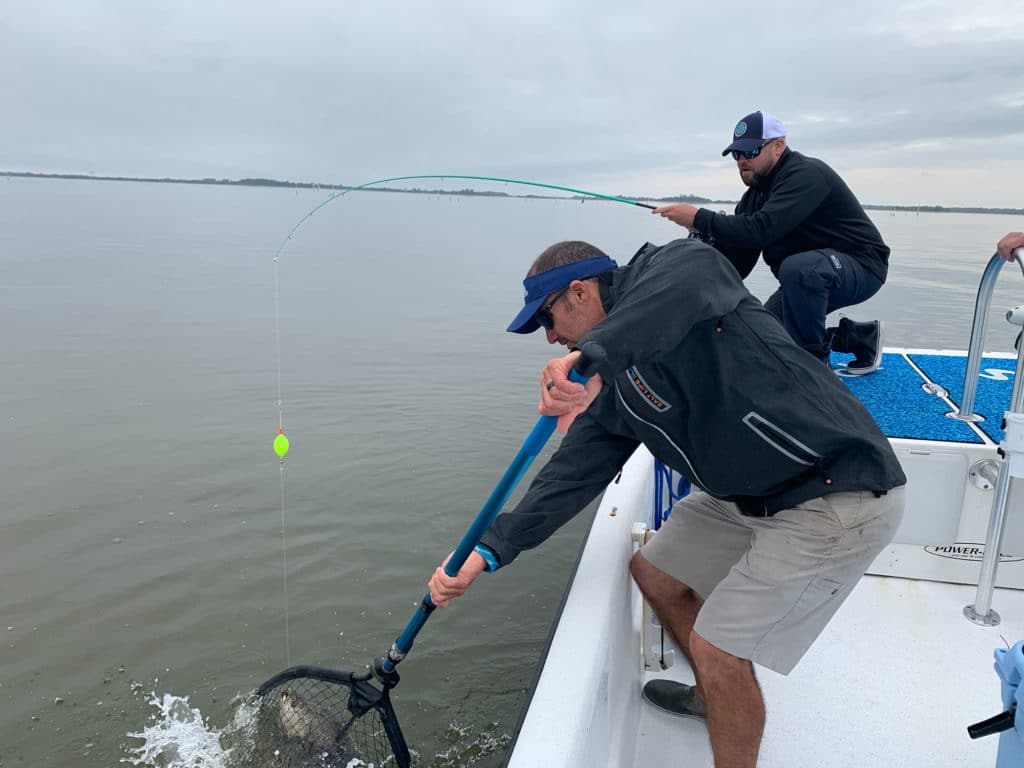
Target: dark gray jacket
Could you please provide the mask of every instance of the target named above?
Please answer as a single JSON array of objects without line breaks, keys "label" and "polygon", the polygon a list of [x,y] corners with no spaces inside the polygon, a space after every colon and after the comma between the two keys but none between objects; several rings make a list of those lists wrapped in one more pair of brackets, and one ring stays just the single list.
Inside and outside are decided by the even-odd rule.
[{"label": "dark gray jacket", "polygon": [[692,238],[657,247],[647,244],[627,266],[602,275],[600,285],[607,316],[580,341],[602,344],[609,357],[601,369],[603,388],[589,408],[575,419],[557,451],[540,471],[516,509],[500,515],[482,539],[504,566],[525,549],[537,546],[599,494],[641,442],[656,457],[713,496],[737,502],[746,514],[763,516],[825,494],[844,491],[886,491],[907,482],[891,446],[863,405],[827,367],[793,343],[783,327],[745,288],[735,268],[717,250]]}]

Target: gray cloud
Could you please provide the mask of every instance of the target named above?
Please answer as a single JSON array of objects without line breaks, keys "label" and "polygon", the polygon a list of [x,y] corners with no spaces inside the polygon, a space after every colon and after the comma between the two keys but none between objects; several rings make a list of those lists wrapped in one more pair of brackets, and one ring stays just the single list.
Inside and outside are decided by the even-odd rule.
[{"label": "gray cloud", "polygon": [[1017,192],[1024,170],[1024,91],[1019,74],[1024,8],[1004,1],[894,4],[871,0],[825,5],[810,2],[705,4],[519,2],[514,4],[304,2],[286,10],[275,2],[212,2],[182,6],[115,0],[33,5],[15,0],[0,17],[0,89],[8,98],[0,127],[0,168],[199,177],[266,176],[285,179],[354,183],[394,175],[437,172],[508,176],[614,192],[735,197],[740,190],[733,165],[719,155],[737,118],[756,108],[772,111],[787,123],[792,147],[821,157],[858,181],[854,188],[865,202],[1024,205]]}]

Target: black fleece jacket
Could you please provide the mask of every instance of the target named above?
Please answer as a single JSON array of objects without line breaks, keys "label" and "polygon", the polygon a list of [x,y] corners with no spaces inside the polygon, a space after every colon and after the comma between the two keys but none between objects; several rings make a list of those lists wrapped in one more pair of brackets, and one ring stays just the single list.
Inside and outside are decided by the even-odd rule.
[{"label": "black fleece jacket", "polygon": [[766,516],[809,499],[840,491],[885,491],[907,482],[891,446],[862,404],[830,370],[794,344],[780,323],[746,290],[736,269],[715,249],[693,238],[658,247],[647,244],[628,265],[599,276],[606,316],[580,341],[601,343],[609,357],[600,370],[604,385],[592,405],[575,419],[556,452],[537,475],[520,503],[510,512],[500,514],[482,540],[507,565],[521,550],[537,546],[594,499],[606,486],[641,442],[663,462],[712,495],[737,502],[745,514]]},{"label": "black fleece jacket", "polygon": [[693,227],[712,238],[714,246],[726,255],[743,277],[748,275],[756,263],[760,252],[776,277],[782,261],[789,255],[824,248],[832,248],[849,255],[884,282],[887,274],[890,250],[850,189],[835,171],[821,160],[792,151],[787,147],[768,176],[744,194],[731,216],[701,208],[696,215]]}]

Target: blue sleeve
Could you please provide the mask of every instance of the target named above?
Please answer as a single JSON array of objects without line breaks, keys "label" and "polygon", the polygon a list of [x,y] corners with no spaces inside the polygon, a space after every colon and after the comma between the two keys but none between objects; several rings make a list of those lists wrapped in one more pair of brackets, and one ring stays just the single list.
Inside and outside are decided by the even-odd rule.
[{"label": "blue sleeve", "polygon": [[495,553],[491,548],[481,543],[474,546],[474,552],[481,556],[485,563],[485,571],[489,573],[495,572],[500,566]]}]

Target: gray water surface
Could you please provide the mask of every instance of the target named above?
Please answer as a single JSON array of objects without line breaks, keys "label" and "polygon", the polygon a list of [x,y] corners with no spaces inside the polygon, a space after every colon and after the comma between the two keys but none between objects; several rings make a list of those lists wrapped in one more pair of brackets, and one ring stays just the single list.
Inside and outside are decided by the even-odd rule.
[{"label": "gray water surface", "polygon": [[[536,420],[537,373],[556,348],[503,331],[521,303],[523,273],[538,252],[557,239],[588,239],[624,263],[644,241],[663,243],[686,233],[668,222],[626,204],[354,192],[321,209],[294,235],[277,263],[281,363],[277,366],[274,254],[288,230],[326,194],[304,190],[106,182],[0,179],[0,318],[3,327],[0,469],[0,766],[116,766],[143,740],[128,736],[154,723],[150,695],[188,697],[215,732],[232,718],[237,697],[291,663],[357,668],[385,652],[409,619],[435,565],[456,544]],[[585,514],[508,569],[482,579],[451,610],[435,612],[404,664],[394,697],[402,727],[426,766],[499,766],[588,522]],[[1024,227],[1022,216],[880,213],[872,214],[894,252],[889,282],[879,295],[849,315],[886,321],[890,346],[965,348],[978,281],[1000,235]],[[1010,352],[1014,333],[1000,315],[1024,297],[1024,283],[1008,268],[997,292],[988,349]],[[278,371],[283,395],[283,424],[292,444],[283,472],[270,446],[278,428]],[[747,284],[762,299],[772,290],[772,277],[760,266]]]}]

